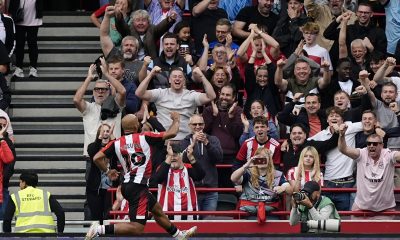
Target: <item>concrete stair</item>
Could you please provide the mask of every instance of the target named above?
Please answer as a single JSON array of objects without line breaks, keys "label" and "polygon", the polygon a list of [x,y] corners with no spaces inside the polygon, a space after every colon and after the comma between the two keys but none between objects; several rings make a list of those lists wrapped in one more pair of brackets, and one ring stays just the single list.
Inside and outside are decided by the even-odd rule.
[{"label": "concrete stair", "polygon": [[[100,49],[99,38],[99,30],[90,23],[88,14],[68,12],[55,14],[45,15],[44,24],[40,29],[38,38],[39,51],[38,68],[39,78],[12,78],[10,86],[13,93],[11,105],[9,112],[13,126],[16,142],[17,160],[15,168],[15,173],[10,182],[10,192],[18,191],[19,175],[23,170],[32,170],[38,173],[40,187],[49,191],[59,200],[66,212],[66,220],[83,220],[83,204],[85,200],[85,163],[82,156],[83,140],[83,128],[81,115],[74,106],[72,100],[76,90],[85,79],[89,65],[102,54]],[[89,101],[91,92],[89,90],[86,97]],[[26,49],[25,61],[29,60]],[[25,75],[29,70],[25,68]],[[28,62],[24,66],[29,67]]]}]

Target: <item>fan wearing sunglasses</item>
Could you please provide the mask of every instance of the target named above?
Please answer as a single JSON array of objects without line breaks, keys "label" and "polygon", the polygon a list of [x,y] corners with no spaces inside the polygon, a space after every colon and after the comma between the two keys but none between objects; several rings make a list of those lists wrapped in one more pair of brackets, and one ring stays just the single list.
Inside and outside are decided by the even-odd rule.
[{"label": "fan wearing sunglasses", "polygon": [[[357,189],[356,197],[352,209],[353,211],[360,210],[365,210],[377,212],[386,211],[394,211],[396,204],[393,189],[394,191],[394,176],[395,164],[400,161],[400,151],[393,151],[383,147],[383,138],[376,134],[370,135],[367,139],[367,147],[363,148],[354,148],[347,145],[345,135],[347,128],[347,124],[341,124],[339,128],[339,137],[338,146],[340,151],[355,161],[357,165],[357,181],[356,179]],[[376,215],[373,219],[393,219],[394,216],[382,216]]]}]

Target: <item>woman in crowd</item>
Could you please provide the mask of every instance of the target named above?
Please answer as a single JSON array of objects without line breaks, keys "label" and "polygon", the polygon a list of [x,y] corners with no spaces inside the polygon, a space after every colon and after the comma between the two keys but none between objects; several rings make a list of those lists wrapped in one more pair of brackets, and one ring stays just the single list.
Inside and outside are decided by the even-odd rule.
[{"label": "woman in crowd", "polygon": [[320,160],[318,152],[315,148],[311,146],[306,146],[301,152],[299,162],[297,167],[293,167],[288,171],[287,178],[294,192],[299,192],[299,190],[303,188],[304,184],[309,181],[314,181],[318,183],[322,186],[323,184],[323,174],[320,169]]},{"label": "woman in crowd", "polygon": [[[248,159],[244,165],[232,173],[231,178],[235,185],[242,184],[243,191],[240,197],[240,210],[242,210],[253,214],[257,213],[258,219],[261,222],[265,221],[265,213],[277,210],[281,208],[281,195],[284,193],[291,194],[292,190],[284,175],[281,171],[275,170],[270,150],[263,148],[256,149],[256,151],[254,156]],[[270,215],[268,218],[271,219]]]},{"label": "woman in crowd", "polygon": [[277,140],[279,139],[279,132],[276,125],[274,121],[265,107],[265,104],[260,100],[254,100],[251,104],[250,110],[250,114],[252,118],[252,119],[247,119],[246,115],[242,113],[241,117],[244,128],[243,133],[240,138],[239,140],[239,144],[242,145],[244,141],[254,136],[255,136],[255,134],[253,130],[253,120],[255,117],[260,116],[264,114],[267,115],[268,121],[268,128],[269,126],[268,135],[272,138],[273,138]]}]

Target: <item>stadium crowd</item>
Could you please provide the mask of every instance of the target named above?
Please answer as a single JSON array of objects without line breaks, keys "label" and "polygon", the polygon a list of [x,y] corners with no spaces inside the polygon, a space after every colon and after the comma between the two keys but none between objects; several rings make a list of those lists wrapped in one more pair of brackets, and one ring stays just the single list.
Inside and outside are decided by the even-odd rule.
[{"label": "stadium crowd", "polygon": [[[319,193],[288,205],[283,199],[301,191],[307,182],[314,181],[322,188],[358,188],[354,198],[350,193],[321,193],[332,201],[337,210],[393,211],[396,206],[393,189],[400,186],[400,172],[394,166],[400,159],[400,74],[396,70],[396,60],[400,62],[400,2],[393,0],[377,0],[385,8],[386,26],[378,25],[370,2],[359,0],[261,0],[255,1],[195,0],[186,2],[182,0],[143,0],[143,4],[134,0],[117,0],[103,6],[91,15],[92,23],[99,28],[100,44],[103,55],[90,66],[86,77],[74,96],[73,102],[82,115],[84,128],[84,158],[87,163],[86,186],[88,220],[104,220],[110,217],[108,213],[111,208],[126,210],[131,221],[143,227],[150,211],[158,223],[173,236],[182,239],[191,231],[179,231],[161,211],[216,211],[218,203],[218,191],[196,193],[195,188],[235,187],[238,198],[238,209],[257,215],[259,219],[271,212],[302,205],[311,210],[321,196],[318,186],[311,188]],[[13,74],[21,78],[19,51],[23,41],[18,39],[18,29],[28,31],[28,44],[32,44],[31,77],[37,77],[35,51],[35,35],[29,40],[29,28],[17,25],[17,67]],[[143,228],[133,225],[118,225],[111,227],[96,225],[88,235],[141,232]],[[1,40],[5,46],[0,46],[10,53],[7,40],[10,35],[2,15]],[[94,80],[93,98],[84,100],[84,94]],[[109,188],[119,187],[115,205],[111,201]],[[157,201],[148,191],[148,186],[158,187]],[[198,216],[172,216],[171,219],[192,219]],[[216,164],[224,164],[233,168],[217,168]],[[338,215],[331,207],[327,215]],[[36,12],[41,1],[25,0],[36,3]],[[4,62],[6,74],[9,62]],[[16,13],[10,10],[11,17],[16,17]],[[4,97],[7,91],[2,88]]]}]

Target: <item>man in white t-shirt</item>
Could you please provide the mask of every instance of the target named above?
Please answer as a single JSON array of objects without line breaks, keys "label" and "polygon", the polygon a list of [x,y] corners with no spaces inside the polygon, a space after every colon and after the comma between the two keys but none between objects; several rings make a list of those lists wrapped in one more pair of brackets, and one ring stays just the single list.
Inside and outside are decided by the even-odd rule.
[{"label": "man in white t-shirt", "polygon": [[[393,183],[394,171],[396,162],[400,162],[400,151],[392,151],[383,147],[383,140],[379,135],[375,134],[370,135],[367,139],[367,147],[361,149],[348,146],[346,142],[345,135],[347,128],[347,124],[341,124],[339,131],[339,135],[338,147],[341,152],[352,159],[357,163],[357,191],[355,201],[352,207],[352,210],[365,210],[377,212],[386,211],[394,211],[395,206],[396,206],[394,194],[394,181]],[[392,220],[394,216],[389,216]],[[383,219],[381,215],[379,219]]]},{"label": "man in white t-shirt", "polygon": [[185,74],[181,68],[175,68],[170,71],[169,80],[170,88],[147,90],[149,83],[154,76],[161,71],[161,67],[155,66],[147,76],[140,84],[135,92],[138,97],[145,101],[154,102],[157,109],[157,120],[167,129],[171,125],[170,112],[177,111],[180,115],[180,125],[178,135],[172,140],[181,140],[191,133],[189,126],[189,118],[196,112],[197,107],[209,103],[215,99],[216,95],[211,84],[210,83],[198,67],[193,70],[193,78],[195,81],[202,82],[205,91],[203,94],[196,91],[190,91],[186,89],[185,84],[186,83]]}]

